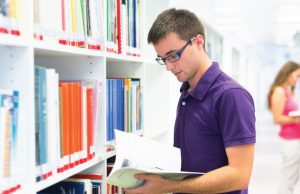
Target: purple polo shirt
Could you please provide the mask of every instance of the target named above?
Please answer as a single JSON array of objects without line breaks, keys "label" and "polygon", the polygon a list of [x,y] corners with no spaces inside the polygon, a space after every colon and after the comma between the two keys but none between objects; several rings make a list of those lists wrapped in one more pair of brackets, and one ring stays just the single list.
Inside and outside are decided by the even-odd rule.
[{"label": "purple polo shirt", "polygon": [[[219,69],[218,64],[214,62],[204,74],[193,91],[187,93],[189,86],[188,82],[183,83],[180,90],[181,94],[177,109],[177,115],[175,124],[174,139],[174,146],[181,149],[182,161],[182,170],[187,171],[207,172],[227,165],[228,161],[225,150],[228,147],[245,144],[252,144],[256,142],[254,103],[250,94],[240,85]],[[246,194],[247,190],[242,191],[228,192],[231,194]]]}]

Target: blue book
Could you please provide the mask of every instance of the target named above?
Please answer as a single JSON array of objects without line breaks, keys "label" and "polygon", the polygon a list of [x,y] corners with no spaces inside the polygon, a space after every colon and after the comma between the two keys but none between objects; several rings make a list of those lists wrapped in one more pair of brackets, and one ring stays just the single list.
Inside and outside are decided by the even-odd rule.
[{"label": "blue book", "polygon": [[118,82],[118,107],[119,105],[118,113],[119,117],[118,126],[117,128],[122,131],[124,131],[124,79],[119,79]]},{"label": "blue book", "polygon": [[43,190],[38,192],[38,194],[85,194],[84,182],[74,182],[64,181],[53,185]]},{"label": "blue book", "polygon": [[112,130],[111,133],[112,134],[111,139],[115,139],[114,130],[115,129],[117,128],[117,122],[118,118],[117,109],[118,106],[117,101],[117,81],[118,80],[114,79],[112,81],[112,108],[113,106],[112,113],[113,125],[111,129]]},{"label": "blue book", "polygon": [[133,0],[133,47],[136,48],[137,48],[137,1],[135,0]]},{"label": "blue book", "polygon": [[92,194],[101,194],[101,182],[99,182],[92,180],[91,184],[92,182]]},{"label": "blue book", "polygon": [[48,160],[47,155],[47,121],[46,96],[46,68],[42,67],[37,67],[39,72],[39,86],[38,84],[39,90],[39,110],[40,118],[39,116],[40,122],[40,154],[41,164],[43,164],[47,163]]},{"label": "blue book", "polygon": [[44,173],[41,165],[46,164],[48,160],[47,153],[47,124],[46,93],[46,68],[37,66],[35,66],[35,107],[36,105],[35,112],[35,124],[36,130],[35,128],[36,136],[36,165],[39,166],[38,170],[38,174],[37,181],[43,180],[42,179],[42,174]]},{"label": "blue book", "polygon": [[[35,150],[36,166],[40,166],[41,165],[40,152],[40,121],[39,106],[40,108],[39,99],[39,71],[37,67],[35,65],[34,72],[34,85],[35,93],[34,97],[35,103]],[[36,172],[37,176],[36,178],[36,182],[38,182],[41,180],[41,176],[42,172],[41,173],[41,168],[36,170],[40,172]]]},{"label": "blue book", "polygon": [[113,138],[113,125],[114,121],[113,114],[113,106],[114,108],[113,101],[113,79],[107,79],[107,141],[111,141]]}]

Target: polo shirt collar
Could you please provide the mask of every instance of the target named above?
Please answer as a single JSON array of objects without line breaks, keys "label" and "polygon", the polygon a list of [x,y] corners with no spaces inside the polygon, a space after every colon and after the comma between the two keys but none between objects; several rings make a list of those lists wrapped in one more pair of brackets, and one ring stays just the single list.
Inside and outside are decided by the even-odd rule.
[{"label": "polo shirt collar", "polygon": [[[213,62],[212,64],[203,75],[199,81],[198,82],[195,89],[192,91],[191,91],[189,95],[199,100],[202,100],[215,80],[221,72],[221,71],[217,62]],[[189,87],[189,83],[188,82],[184,82],[181,87],[180,90],[180,92],[186,94],[187,91]]]}]

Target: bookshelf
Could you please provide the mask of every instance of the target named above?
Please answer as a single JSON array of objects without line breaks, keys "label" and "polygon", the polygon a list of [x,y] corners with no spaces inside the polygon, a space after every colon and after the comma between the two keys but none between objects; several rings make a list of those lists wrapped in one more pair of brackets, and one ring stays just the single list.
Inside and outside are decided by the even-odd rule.
[{"label": "bookshelf", "polygon": [[[166,135],[171,125],[169,116],[170,106],[168,101],[169,95],[167,89],[170,83],[164,68],[156,64],[154,60],[155,56],[154,50],[150,47],[142,46],[147,44],[145,40],[148,29],[159,12],[163,9],[168,7],[168,1],[156,1],[156,5],[161,4],[159,11],[154,6],[154,2],[147,4],[145,0],[140,0],[139,24],[136,28],[140,30],[139,40],[140,49],[123,49],[123,53],[117,53],[108,51],[106,22],[108,18],[106,6],[112,0],[91,0],[93,3],[97,1],[102,11],[102,21],[92,21],[98,24],[99,29],[93,29],[101,35],[95,38],[101,45],[101,49],[96,48],[90,49],[76,46],[60,44],[58,40],[70,34],[61,34],[48,29],[47,22],[43,17],[36,21],[35,9],[40,0],[18,1],[18,28],[21,34],[18,36],[9,34],[0,33],[0,90],[15,90],[19,92],[18,120],[18,129],[16,142],[17,146],[17,156],[11,159],[17,161],[16,173],[3,183],[0,177],[0,193],[19,193],[34,194],[79,172],[95,173],[95,172],[103,174],[103,185],[101,192],[106,193],[105,180],[106,182],[107,159],[115,155],[115,151],[106,152],[107,109],[107,93],[106,79],[111,77],[124,78],[139,78],[141,82],[143,124],[142,129],[138,134],[154,138],[161,135]],[[52,175],[36,183],[37,170],[36,163],[36,119],[35,114],[36,110],[35,95],[35,66],[56,70],[60,80],[100,80],[100,97],[96,131],[97,135],[95,143],[95,156],[91,159],[62,172],[52,171]],[[48,16],[53,10],[53,6],[48,10],[43,7],[44,13],[38,17]],[[63,0],[75,5],[81,0]],[[157,114],[157,109],[154,105],[161,107],[163,111]],[[43,35],[43,41],[36,37],[37,33]],[[61,0],[54,0],[52,5],[58,5]],[[44,22],[42,27],[35,24],[39,21]],[[76,40],[77,35],[73,36],[69,41]],[[125,2],[135,2],[130,0]]]}]

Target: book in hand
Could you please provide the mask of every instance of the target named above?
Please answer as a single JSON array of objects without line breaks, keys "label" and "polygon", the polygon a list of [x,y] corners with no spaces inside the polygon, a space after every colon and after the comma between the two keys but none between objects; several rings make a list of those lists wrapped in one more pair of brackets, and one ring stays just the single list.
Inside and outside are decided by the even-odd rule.
[{"label": "book in hand", "polygon": [[142,173],[159,175],[166,179],[173,180],[179,180],[184,178],[188,176],[199,176],[205,174],[200,172],[189,172],[181,171],[181,158],[180,149],[161,143],[142,137],[136,135],[115,130],[116,140],[116,160],[112,170],[107,179],[107,183],[118,186],[122,188],[134,188],[140,186],[144,184],[144,180],[137,180],[135,177],[136,174]]},{"label": "book in hand", "polygon": [[288,116],[295,117],[299,117],[300,115],[300,110],[296,110],[294,111],[290,111],[288,114]]}]

